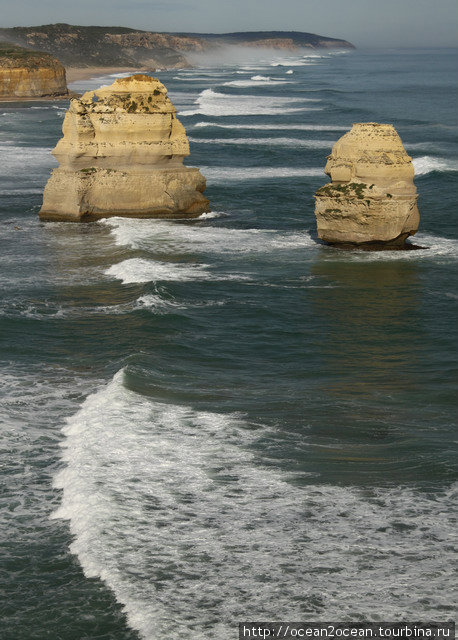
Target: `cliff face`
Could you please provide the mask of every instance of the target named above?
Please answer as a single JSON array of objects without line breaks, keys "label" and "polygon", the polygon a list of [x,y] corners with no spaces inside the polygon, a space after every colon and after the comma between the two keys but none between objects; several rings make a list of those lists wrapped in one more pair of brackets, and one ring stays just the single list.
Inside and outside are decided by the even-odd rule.
[{"label": "cliff face", "polygon": [[208,201],[202,194],[206,184],[198,169],[185,167],[182,160],[189,154],[189,145],[184,128],[176,117],[176,110],[167,96],[165,87],[156,79],[142,74],[116,80],[110,87],[86,93],[79,99],[73,99],[63,122],[63,137],[52,152],[61,165],[52,174],[46,186],[40,217],[46,220],[64,220],[79,221],[111,216],[151,217],[195,217],[208,210]]},{"label": "cliff face", "polygon": [[406,152],[400,138],[392,125],[372,123],[358,123],[334,145],[324,171],[331,177],[331,183],[319,189],[315,194],[316,204],[315,211],[319,238],[333,244],[359,244],[372,243],[390,246],[403,246],[407,237],[416,233],[419,223],[416,188],[413,182],[414,171],[411,159]]},{"label": "cliff face", "polygon": [[8,45],[0,45],[0,98],[10,98],[62,96],[67,94],[65,68],[52,56]]},{"label": "cliff face", "polygon": [[[143,67],[151,69],[188,67],[189,63],[178,49],[180,45],[183,50],[192,49],[192,39],[145,32],[125,28],[95,27],[84,27],[61,24],[33,27],[17,27],[9,29],[0,29],[0,37],[17,44],[53,54],[67,66],[104,66],[111,67],[115,66],[136,68]],[[200,44],[196,43],[197,51]]]},{"label": "cliff face", "polygon": [[106,33],[104,37],[104,41],[114,43],[124,47],[131,47],[144,48],[152,50],[157,49],[170,49],[178,51],[205,51],[208,47],[206,42],[199,39],[183,36],[180,37],[167,34],[143,32],[138,32],[122,33],[124,34]]},{"label": "cliff face", "polygon": [[186,58],[186,52],[200,52],[210,49],[215,49],[229,45],[281,49],[293,51],[303,47],[312,48],[354,48],[351,43],[310,33],[273,31],[269,32],[245,32],[224,34],[160,33],[130,29],[121,27],[88,27],[63,24],[54,24],[34,27],[18,27],[0,30],[0,37],[7,41],[53,54],[67,66],[113,66],[154,69],[161,68],[177,68],[190,66]]}]

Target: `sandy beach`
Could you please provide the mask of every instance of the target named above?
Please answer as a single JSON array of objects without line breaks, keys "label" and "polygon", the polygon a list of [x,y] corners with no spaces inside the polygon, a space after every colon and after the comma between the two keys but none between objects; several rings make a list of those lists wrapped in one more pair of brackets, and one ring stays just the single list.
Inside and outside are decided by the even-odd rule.
[{"label": "sandy beach", "polygon": [[140,69],[129,67],[66,67],[66,72],[67,84],[99,76],[103,76],[117,73],[132,72],[132,74],[147,71],[144,69]]}]

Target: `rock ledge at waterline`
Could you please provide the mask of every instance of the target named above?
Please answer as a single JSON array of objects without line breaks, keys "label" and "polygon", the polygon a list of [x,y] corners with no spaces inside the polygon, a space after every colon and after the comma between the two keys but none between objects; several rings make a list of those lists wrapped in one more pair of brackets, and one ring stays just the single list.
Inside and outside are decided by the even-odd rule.
[{"label": "rock ledge at waterline", "polygon": [[72,99],[63,124],[63,137],[52,152],[60,166],[54,170],[45,188],[40,218],[44,220],[83,221],[112,216],[148,217],[159,218],[195,217],[209,210],[209,201],[202,195],[207,182],[198,169],[183,166],[183,159],[189,155],[189,145],[184,127],[176,117],[176,110],[168,97],[165,86],[156,79],[146,75],[136,75],[116,80],[111,86],[88,92],[78,99]]},{"label": "rock ledge at waterline", "polygon": [[325,171],[332,181],[318,190],[315,195],[316,204],[315,211],[319,238],[331,244],[379,248],[403,247],[407,237],[416,233],[419,223],[419,212],[417,206],[417,192],[413,181],[414,171],[412,160],[404,149],[401,139],[392,125],[373,123],[359,123],[353,125],[352,129],[339,139],[334,146],[326,164]]}]

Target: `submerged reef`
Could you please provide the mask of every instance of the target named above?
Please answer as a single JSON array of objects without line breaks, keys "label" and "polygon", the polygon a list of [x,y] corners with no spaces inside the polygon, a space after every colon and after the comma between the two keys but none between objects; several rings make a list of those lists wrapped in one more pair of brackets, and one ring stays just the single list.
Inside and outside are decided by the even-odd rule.
[{"label": "submerged reef", "polygon": [[417,192],[413,181],[414,171],[412,160],[405,150],[398,134],[392,124],[358,123],[336,142],[328,158],[325,170],[332,182],[318,189],[315,195],[315,213],[319,238],[333,245],[378,249],[385,248],[404,248],[406,238],[416,233],[419,225],[419,212],[417,206]]},{"label": "submerged reef", "polygon": [[160,81],[147,75],[135,75],[118,79],[110,86],[87,92],[80,99],[72,99],[63,124],[63,136],[52,153],[59,162],[59,167],[54,170],[45,188],[40,218],[44,220],[83,221],[112,216],[172,218],[177,217],[195,217],[209,210],[209,201],[202,195],[207,182],[198,169],[184,166],[183,159],[189,155],[189,145],[184,127],[176,117],[176,109],[168,98],[166,89]]}]

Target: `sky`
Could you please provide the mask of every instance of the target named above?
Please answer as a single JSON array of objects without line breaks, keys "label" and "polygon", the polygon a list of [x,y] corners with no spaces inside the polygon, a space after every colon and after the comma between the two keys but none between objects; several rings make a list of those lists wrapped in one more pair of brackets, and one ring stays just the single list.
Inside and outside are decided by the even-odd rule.
[{"label": "sky", "polygon": [[284,30],[304,31],[348,40],[360,48],[377,47],[437,47],[458,46],[458,0],[158,0],[0,0],[0,27],[31,26],[60,22],[83,25],[123,26],[152,31],[220,33],[235,31]]}]

